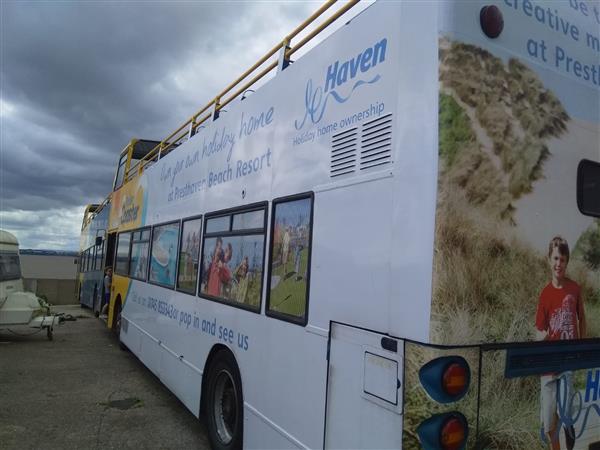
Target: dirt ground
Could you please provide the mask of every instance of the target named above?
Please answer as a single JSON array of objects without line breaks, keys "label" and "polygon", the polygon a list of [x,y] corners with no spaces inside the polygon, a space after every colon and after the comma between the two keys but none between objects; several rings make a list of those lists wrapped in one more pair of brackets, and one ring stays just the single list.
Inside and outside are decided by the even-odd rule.
[{"label": "dirt ground", "polygon": [[[48,341],[44,332],[28,336],[18,336],[6,330],[0,330],[0,449],[165,449],[210,449],[204,425],[187,410],[133,354],[121,350],[103,322],[93,317],[88,310],[74,306],[55,308],[61,312],[77,317],[75,321],[67,321],[55,329],[54,340]],[[18,332],[32,332],[26,329]]]}]

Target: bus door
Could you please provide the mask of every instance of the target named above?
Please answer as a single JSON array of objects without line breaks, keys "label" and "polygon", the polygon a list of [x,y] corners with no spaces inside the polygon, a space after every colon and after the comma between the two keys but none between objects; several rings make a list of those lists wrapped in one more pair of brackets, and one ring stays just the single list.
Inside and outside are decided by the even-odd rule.
[{"label": "bus door", "polygon": [[[114,270],[116,244],[117,232],[108,233],[106,241],[105,252],[105,260],[104,262],[103,273],[107,266],[113,267],[113,272]],[[103,303],[105,294],[104,283],[103,281],[102,286],[102,300],[101,304]],[[104,275],[102,276],[103,280],[104,280]]]},{"label": "bus door", "polygon": [[117,232],[112,232],[114,233],[109,233],[107,238],[105,250],[106,254],[104,265],[104,269],[108,266],[113,266],[116,240]]},{"label": "bus door", "polygon": [[327,394],[325,436],[325,448],[402,448],[402,413],[403,342],[382,334],[338,323],[331,323],[329,340]]}]

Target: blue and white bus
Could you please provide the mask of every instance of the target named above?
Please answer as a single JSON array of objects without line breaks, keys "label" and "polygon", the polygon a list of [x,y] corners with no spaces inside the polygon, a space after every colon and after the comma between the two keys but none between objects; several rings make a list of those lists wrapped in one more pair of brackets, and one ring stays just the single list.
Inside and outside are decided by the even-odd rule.
[{"label": "blue and white bus", "polygon": [[[599,3],[594,1],[491,0],[444,2],[375,2],[290,65],[292,56],[307,40],[291,45],[305,22],[240,78],[173,133],[132,163],[122,156],[111,202],[108,233],[117,239],[108,324],[119,332],[121,340],[196,416],[205,415],[213,448],[323,448],[526,449],[559,448],[596,449],[600,447],[600,224],[600,128]],[[248,97],[240,97],[259,78],[272,69],[277,73]],[[323,14],[334,2],[328,2],[308,22]]]}]

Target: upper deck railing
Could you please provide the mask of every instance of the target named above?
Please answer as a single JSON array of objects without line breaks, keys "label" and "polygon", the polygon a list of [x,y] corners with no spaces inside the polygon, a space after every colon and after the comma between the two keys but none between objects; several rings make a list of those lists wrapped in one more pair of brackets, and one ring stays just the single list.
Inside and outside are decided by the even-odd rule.
[{"label": "upper deck railing", "polygon": [[[223,108],[244,93],[274,69],[283,70],[289,65],[291,56],[302,48],[359,2],[361,0],[349,0],[317,26],[292,47],[291,43],[293,39],[326,13],[338,0],[328,0],[322,6],[284,38],[234,81],[219,93],[215,97],[151,150],[142,158],[128,168],[124,176],[123,185],[141,175],[146,167],[173,150],[195,134],[200,126],[212,118],[216,119]],[[82,229],[90,223],[91,219],[103,209],[110,201],[112,194],[109,194],[100,205],[96,207],[93,214],[85,214]],[[273,61],[262,67],[271,58],[278,53],[278,56]],[[130,142],[121,153],[122,154],[129,150]]]},{"label": "upper deck railing", "polygon": [[[291,41],[320,17],[338,1],[336,0],[329,0],[269,51],[237,79],[229,85],[208,103],[157,145],[144,157],[131,166],[125,175],[125,183],[141,174],[146,166],[159,159],[196,133],[197,129],[210,118],[216,118],[223,108],[242,94],[275,68],[284,69],[290,61],[290,57],[360,1],[358,0],[351,0],[346,3],[296,44],[291,47]],[[279,57],[257,72],[259,68],[279,51]]]}]

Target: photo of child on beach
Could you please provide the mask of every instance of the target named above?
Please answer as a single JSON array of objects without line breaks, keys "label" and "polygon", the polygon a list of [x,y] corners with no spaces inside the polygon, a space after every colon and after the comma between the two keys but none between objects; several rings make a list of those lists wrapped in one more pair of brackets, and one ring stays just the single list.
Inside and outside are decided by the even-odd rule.
[{"label": "photo of child on beach", "polygon": [[308,282],[307,277],[308,260],[310,251],[309,247],[311,230],[310,225],[312,202],[310,198],[275,204],[274,214],[273,245],[272,244],[269,308],[270,310],[301,318],[305,317]]},{"label": "photo of child on beach", "polygon": [[[551,274],[551,281],[541,290],[536,315],[537,340],[551,341],[580,339],[586,337],[586,324],[584,302],[581,293],[581,288],[577,283],[566,276],[566,271],[570,255],[569,244],[562,237],[556,236],[549,242],[548,261]],[[567,405],[567,410],[571,409],[571,400],[574,392],[572,371],[565,372],[545,374],[541,376],[540,402],[541,406],[541,422],[544,437],[551,443],[552,450],[561,450],[559,436],[560,432],[559,423],[558,402]],[[573,449],[575,438],[575,428],[571,426],[564,426],[566,446],[568,450]],[[570,416],[570,411],[564,411]]]}]

